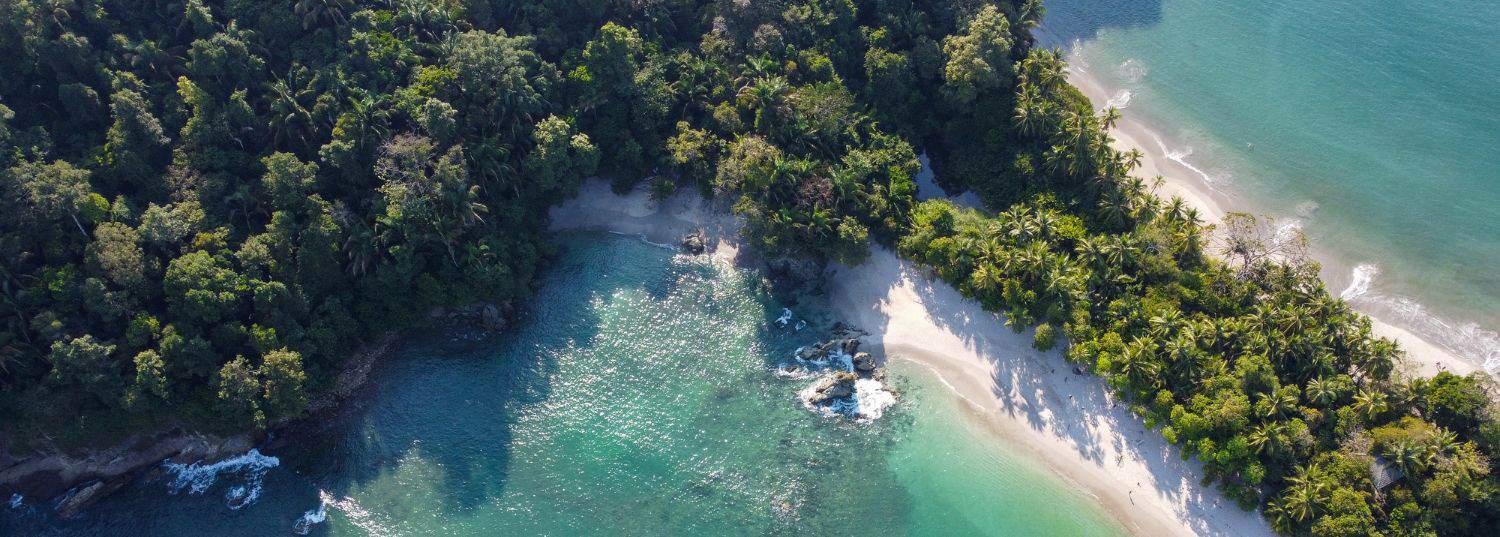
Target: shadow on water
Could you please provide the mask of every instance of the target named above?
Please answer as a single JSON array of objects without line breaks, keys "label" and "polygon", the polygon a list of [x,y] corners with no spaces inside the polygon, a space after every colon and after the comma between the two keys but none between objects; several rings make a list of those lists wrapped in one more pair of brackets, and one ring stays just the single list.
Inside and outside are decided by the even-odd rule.
[{"label": "shadow on water", "polygon": [[[502,495],[508,482],[516,421],[527,406],[543,402],[552,395],[551,378],[558,368],[558,359],[592,343],[599,333],[601,321],[591,301],[611,301],[610,293],[587,293],[568,283],[584,278],[608,278],[608,259],[597,256],[582,257],[565,253],[547,274],[538,294],[530,303],[537,306],[524,313],[510,329],[495,335],[461,328],[411,336],[403,352],[380,373],[375,398],[328,436],[335,441],[329,450],[307,459],[308,471],[324,474],[315,487],[338,498],[369,487],[376,480],[397,479],[409,459],[420,459],[421,466],[408,471],[438,472],[433,493],[443,512],[460,514],[472,511]],[[315,497],[307,505],[317,506]]]},{"label": "shadow on water", "polygon": [[[260,500],[246,509],[229,510],[225,496],[244,476],[226,473],[204,494],[169,493],[162,477],[141,481],[70,522],[38,516],[14,525],[0,512],[0,535],[285,535],[327,498],[330,522],[305,526],[310,535],[345,534],[351,525],[372,534],[395,534],[439,526],[453,533],[473,532],[469,524],[491,524],[495,505],[515,495],[535,495],[537,449],[562,449],[539,457],[561,457],[563,466],[574,463],[567,449],[594,449],[592,444],[538,442],[533,434],[548,405],[565,405],[584,393],[570,380],[581,356],[605,359],[597,366],[614,367],[615,352],[636,352],[610,335],[648,323],[672,326],[672,315],[693,315],[695,319],[663,336],[674,341],[657,352],[704,348],[697,367],[680,371],[692,380],[670,384],[675,389],[692,388],[679,401],[703,399],[709,403],[683,406],[676,439],[721,449],[716,438],[736,439],[744,426],[757,430],[756,440],[735,442],[725,455],[759,457],[757,464],[742,464],[739,458],[713,462],[723,468],[702,476],[676,473],[680,485],[642,484],[627,500],[590,505],[587,517],[615,511],[637,513],[641,528],[689,528],[683,520],[736,520],[766,525],[767,532],[835,529],[849,520],[902,519],[914,501],[888,472],[878,472],[890,435],[814,417],[793,406],[793,394],[804,381],[774,377],[766,368],[733,366],[747,356],[732,356],[722,365],[713,361],[726,353],[746,352],[767,363],[825,335],[829,324],[811,302],[792,308],[809,324],[801,331],[774,325],[783,308],[764,281],[717,280],[717,268],[703,263],[664,262],[633,241],[562,241],[562,250],[526,312],[503,334],[488,334],[454,327],[415,331],[374,373],[365,395],[317,435],[286,440],[290,446],[262,452],[280,459],[280,465],[266,473]],[[673,467],[673,459],[624,453],[605,461]],[[677,304],[645,313],[654,317],[621,319],[642,296],[655,304]],[[733,326],[701,322],[718,318],[745,319],[755,325],[747,338]],[[761,500],[794,514],[764,519]],[[750,505],[740,488],[747,484],[765,488]],[[860,487],[837,486],[841,475],[857,475]],[[856,493],[871,487],[891,492],[872,499]],[[754,305],[742,301],[744,285],[753,286]],[[727,504],[736,508],[688,516],[686,510],[715,510]],[[878,431],[900,428],[888,415]],[[728,348],[714,337],[735,338]],[[626,369],[650,365],[619,362]]]},{"label": "shadow on water", "polygon": [[1126,29],[1156,25],[1162,18],[1164,0],[1045,0],[1046,13],[1043,23],[1036,33],[1040,44],[1049,47],[1068,48],[1076,40],[1088,41],[1097,37],[1101,30],[1108,28]]}]

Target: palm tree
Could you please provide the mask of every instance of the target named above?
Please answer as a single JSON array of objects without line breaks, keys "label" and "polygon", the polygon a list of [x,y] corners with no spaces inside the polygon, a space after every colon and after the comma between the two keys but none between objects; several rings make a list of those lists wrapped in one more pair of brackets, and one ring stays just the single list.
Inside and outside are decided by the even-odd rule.
[{"label": "palm tree", "polygon": [[1434,464],[1436,458],[1431,448],[1409,438],[1399,440],[1389,448],[1388,453],[1393,464],[1399,468],[1408,476],[1414,476],[1418,475]]},{"label": "palm tree", "polygon": [[772,134],[771,129],[779,125],[785,109],[784,99],[790,88],[786,79],[779,76],[757,78],[754,82],[740,90],[739,95],[740,101],[755,110],[754,125],[758,131],[767,134]]},{"label": "palm tree", "polygon": [[1106,132],[1114,127],[1121,118],[1123,116],[1117,107],[1109,106],[1100,114],[1100,121],[1102,126],[1102,130]]},{"label": "palm tree", "polygon": [[361,276],[369,272],[374,266],[378,265],[383,254],[383,249],[381,243],[381,235],[375,227],[365,225],[361,222],[354,225],[344,243],[343,248],[348,258],[347,272],[352,276]]},{"label": "palm tree", "polygon": [[1289,426],[1281,422],[1272,421],[1260,423],[1252,429],[1248,438],[1250,445],[1259,453],[1280,454],[1287,445],[1287,430]]},{"label": "palm tree", "polygon": [[1120,373],[1126,377],[1134,386],[1153,389],[1159,387],[1161,380],[1158,375],[1160,365],[1155,359],[1153,345],[1148,341],[1138,336],[1126,345],[1120,357]]},{"label": "palm tree", "polygon": [[1333,402],[1338,395],[1331,382],[1322,377],[1316,377],[1309,381],[1306,386],[1306,394],[1310,402],[1319,406],[1325,407]]},{"label": "palm tree", "polygon": [[1124,193],[1118,190],[1112,190],[1099,199],[1098,206],[1100,214],[1109,225],[1122,228],[1132,215],[1132,204],[1130,198]]},{"label": "palm tree", "polygon": [[1368,421],[1373,421],[1381,414],[1388,410],[1388,399],[1385,393],[1367,388],[1359,391],[1354,398],[1353,407],[1356,411],[1365,416]]},{"label": "palm tree", "polygon": [[1021,134],[1028,136],[1034,136],[1040,131],[1046,116],[1046,108],[1047,102],[1039,94],[1037,88],[1023,79],[1019,84],[1013,118],[1013,123]]},{"label": "palm tree", "polygon": [[313,91],[297,82],[306,75],[305,70],[291,72],[287,79],[279,79],[268,84],[270,116],[268,120],[273,146],[291,148],[306,155],[311,149],[310,139],[314,136],[314,120],[309,110],[302,103],[313,95]]},{"label": "palm tree", "polygon": [[1298,522],[1305,522],[1316,517],[1318,506],[1325,501],[1329,486],[1327,482],[1316,480],[1309,476],[1310,467],[1298,467],[1295,475],[1288,479],[1291,484],[1283,495],[1280,504],[1281,508],[1285,513]]}]

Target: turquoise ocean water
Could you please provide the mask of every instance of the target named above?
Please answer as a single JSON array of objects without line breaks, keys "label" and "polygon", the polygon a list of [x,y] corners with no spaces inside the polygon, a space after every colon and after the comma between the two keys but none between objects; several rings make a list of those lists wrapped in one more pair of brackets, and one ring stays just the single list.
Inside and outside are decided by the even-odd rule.
[{"label": "turquoise ocean water", "polygon": [[1381,319],[1409,328],[1496,372],[1500,367],[1500,191],[1500,2],[1369,0],[1047,0],[1048,14],[1039,35],[1043,43],[1069,50],[1072,63],[1110,91],[1110,102],[1154,132],[1158,140],[1140,140],[1201,171],[1210,187],[1231,197],[1234,205],[1302,226],[1334,292]]},{"label": "turquoise ocean water", "polygon": [[809,324],[801,330],[775,324],[782,311],[757,274],[683,257],[633,238],[581,232],[560,237],[562,255],[524,317],[502,336],[447,331],[416,335],[378,371],[369,397],[323,437],[301,439],[291,448],[248,455],[210,469],[180,470],[140,481],[74,521],[56,521],[25,499],[15,510],[0,505],[0,535],[288,535],[298,533],[341,536],[472,535],[1123,535],[1124,530],[1098,503],[1007,446],[931,375],[913,363],[892,363],[889,381],[903,396],[872,424],[854,424],[816,415],[803,408],[794,394],[810,380],[777,376],[775,365],[797,347],[819,339],[833,318],[824,311],[796,311]]}]

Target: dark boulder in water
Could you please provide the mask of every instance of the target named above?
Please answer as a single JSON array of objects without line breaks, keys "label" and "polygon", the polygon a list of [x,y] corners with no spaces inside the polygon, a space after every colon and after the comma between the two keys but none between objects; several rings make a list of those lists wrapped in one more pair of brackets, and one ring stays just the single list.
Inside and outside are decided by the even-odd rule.
[{"label": "dark boulder in water", "polygon": [[481,310],[481,326],[487,330],[492,331],[500,331],[504,329],[507,323],[506,318],[495,304],[485,304]]},{"label": "dark boulder in water", "polygon": [[856,372],[863,376],[868,376],[876,370],[876,365],[875,360],[868,352],[858,352],[853,355],[852,363]]},{"label": "dark boulder in water", "polygon": [[847,398],[855,392],[855,383],[858,377],[852,373],[840,371],[826,376],[820,379],[817,386],[814,390],[815,395],[809,401],[814,404],[826,404],[832,400]]},{"label": "dark boulder in water", "polygon": [[695,231],[682,237],[680,243],[683,250],[688,253],[694,255],[703,254],[706,250],[706,241],[702,232]]}]

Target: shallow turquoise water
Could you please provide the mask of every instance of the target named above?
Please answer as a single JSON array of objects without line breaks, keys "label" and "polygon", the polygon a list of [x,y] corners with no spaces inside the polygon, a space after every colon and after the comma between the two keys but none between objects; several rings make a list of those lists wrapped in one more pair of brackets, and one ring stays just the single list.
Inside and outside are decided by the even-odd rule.
[{"label": "shallow turquoise water", "polygon": [[[1500,2],[1369,0],[1300,1],[1296,0],[1047,0],[1048,15],[1040,35],[1046,43],[1072,50],[1072,62],[1108,88],[1116,104],[1127,102],[1124,113],[1148,123],[1168,149],[1208,175],[1213,188],[1235,195],[1259,212],[1300,221],[1319,255],[1334,294],[1345,290],[1357,306],[1435,339],[1474,360],[1500,369],[1500,243],[1500,30]],[[1351,287],[1358,266],[1363,275],[1373,275],[1367,291]]]},{"label": "shallow turquoise water", "polygon": [[902,392],[902,401],[872,424],[858,425],[821,417],[803,409],[793,395],[809,380],[776,376],[773,365],[796,347],[819,338],[828,312],[798,311],[813,321],[801,332],[773,324],[781,311],[756,274],[685,258],[635,239],[599,234],[568,234],[561,239],[563,253],[528,313],[509,333],[495,338],[457,332],[419,335],[378,373],[376,389],[363,407],[321,441],[303,441],[295,449],[267,452],[280,463],[264,470],[259,500],[235,510],[226,498],[254,481],[245,468],[224,470],[197,495],[188,487],[173,494],[169,478],[146,479],[76,521],[63,522],[0,507],[0,535],[287,535],[322,504],[326,519],[306,527],[314,535],[732,535],[762,534],[893,535],[1122,535],[1124,530],[1096,502],[1014,452],[966,411],[960,400],[917,365],[893,363],[890,382]]}]

